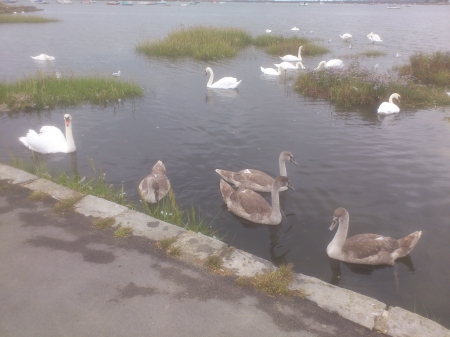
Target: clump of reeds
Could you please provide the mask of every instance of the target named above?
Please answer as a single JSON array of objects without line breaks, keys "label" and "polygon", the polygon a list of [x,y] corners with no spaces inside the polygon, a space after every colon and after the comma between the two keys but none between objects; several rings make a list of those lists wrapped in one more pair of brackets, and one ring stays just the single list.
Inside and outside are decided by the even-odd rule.
[{"label": "clump of reeds", "polygon": [[410,64],[402,66],[398,68],[399,75],[404,76],[410,76],[418,83],[428,85],[430,84],[440,86],[450,86],[450,52],[436,52],[431,54],[416,53],[410,56]]},{"label": "clump of reeds", "polygon": [[366,50],[368,51],[358,53],[357,56],[375,57],[383,56],[386,55],[386,52],[375,50]]},{"label": "clump of reeds", "polygon": [[450,98],[444,91],[433,87],[417,85],[413,83],[409,77],[400,77],[392,72],[382,73],[361,66],[357,60],[354,60],[346,69],[326,69],[321,71],[304,73],[299,75],[296,81],[295,89],[299,92],[311,97],[325,99],[335,104],[343,106],[353,106],[374,105],[386,100],[393,93],[399,93],[401,97],[402,106],[407,107],[423,107],[450,104]]},{"label": "clump of reeds", "polygon": [[47,18],[38,16],[18,15],[10,14],[3,14],[1,15],[0,16],[0,24],[24,23],[45,23],[54,22],[58,22],[61,20],[51,18]]},{"label": "clump of reeds", "polygon": [[302,55],[308,56],[312,56],[319,55],[329,52],[328,49],[313,42],[306,38],[294,37],[289,37],[266,35],[261,35],[253,39],[253,44],[258,47],[262,47],[268,54],[281,56],[291,54],[296,56],[298,53],[298,48],[303,45]]},{"label": "clump of reeds", "polygon": [[154,41],[148,40],[136,44],[136,50],[147,55],[169,57],[191,57],[195,59],[204,61],[232,57],[245,47],[251,44],[252,37],[242,29],[236,28],[220,28],[197,26],[172,31],[166,38]]},{"label": "clump of reeds", "polygon": [[21,111],[33,109],[41,110],[45,108],[64,107],[77,105],[84,102],[104,106],[119,100],[137,98],[143,96],[143,89],[133,82],[129,82],[101,76],[95,76],[81,77],[74,75],[65,76],[58,78],[54,75],[50,75],[42,73],[33,76],[29,76],[12,83],[0,83],[0,104],[6,104],[11,111]]}]

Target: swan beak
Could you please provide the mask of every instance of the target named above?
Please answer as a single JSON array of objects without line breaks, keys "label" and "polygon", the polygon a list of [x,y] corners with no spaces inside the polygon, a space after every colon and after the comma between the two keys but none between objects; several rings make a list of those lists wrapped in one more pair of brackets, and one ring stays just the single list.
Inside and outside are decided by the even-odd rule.
[{"label": "swan beak", "polygon": [[290,181],[288,181],[288,183],[287,187],[292,190],[295,191],[295,190]]},{"label": "swan beak", "polygon": [[65,117],[65,122],[67,128],[70,124],[70,117]]},{"label": "swan beak", "polygon": [[339,221],[336,217],[334,220],[333,218],[333,221],[330,227],[329,226],[329,231],[332,231],[336,226],[337,224],[338,226]]},{"label": "swan beak", "polygon": [[297,166],[299,166],[299,165],[295,160],[293,156],[291,157],[290,158],[290,162],[291,162]]}]

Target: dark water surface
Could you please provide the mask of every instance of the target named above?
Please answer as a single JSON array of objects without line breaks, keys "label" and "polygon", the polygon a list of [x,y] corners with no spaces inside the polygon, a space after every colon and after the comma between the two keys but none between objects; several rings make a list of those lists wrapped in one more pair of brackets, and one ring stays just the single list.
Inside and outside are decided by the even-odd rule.
[{"label": "dark water surface", "polygon": [[[341,58],[368,50],[385,51],[387,56],[361,59],[362,63],[370,68],[379,63],[378,71],[386,71],[394,65],[405,63],[414,51],[448,50],[450,42],[450,6],[414,6],[392,11],[381,5],[376,6],[360,5],[232,4],[188,6],[107,6],[104,1],[89,5],[75,2],[71,5],[37,5],[45,9],[40,15],[61,19],[59,23],[0,25],[0,80],[5,81],[35,74],[37,70],[82,74],[122,72],[122,78],[132,78],[146,90],[145,98],[136,102],[123,102],[107,108],[84,106],[38,113],[0,114],[0,160],[9,162],[9,151],[29,161],[32,153],[16,140],[31,128],[37,130],[43,125],[54,125],[63,128],[62,114],[71,113],[77,153],[73,155],[56,154],[43,156],[50,171],[77,171],[82,175],[94,176],[88,158],[105,171],[107,180],[117,186],[123,183],[129,198],[137,200],[137,185],[158,159],[163,161],[179,203],[187,207],[193,204],[202,213],[215,218],[213,226],[221,231],[225,242],[277,263],[294,263],[295,270],[376,298],[390,305],[399,306],[435,319],[448,326],[450,321],[449,299],[450,247],[450,121],[450,108],[410,111],[403,109],[397,116],[377,117],[376,106],[357,111],[337,109],[324,102],[310,100],[292,91],[292,81],[262,76],[259,67],[270,67],[277,59],[253,48],[246,49],[234,59],[209,63],[186,60],[149,59],[134,52],[135,43],[148,38],[154,39],[166,36],[171,30],[196,24],[244,28],[256,36],[269,28],[276,34],[308,36],[330,48],[331,53],[318,57],[304,57],[304,65],[311,71],[322,59]],[[235,170],[256,168],[277,176],[279,152],[289,149],[300,165],[287,164],[288,175],[296,190],[281,193],[282,207],[286,216],[279,226],[257,225],[242,221],[224,209],[215,168]],[[334,209],[341,205],[350,211],[350,235],[371,232],[398,238],[422,229],[423,235],[413,252],[394,267],[360,268],[343,264],[331,266],[325,249],[335,233],[328,233]],[[206,90],[205,66],[211,66],[217,78],[231,76],[243,79],[239,91],[218,91]],[[54,62],[36,62],[29,57],[43,53],[57,57]],[[380,35],[384,42],[372,46],[365,36],[372,31]],[[353,34],[352,49],[337,36],[344,33]],[[294,25],[301,29],[296,33],[289,31]]]}]

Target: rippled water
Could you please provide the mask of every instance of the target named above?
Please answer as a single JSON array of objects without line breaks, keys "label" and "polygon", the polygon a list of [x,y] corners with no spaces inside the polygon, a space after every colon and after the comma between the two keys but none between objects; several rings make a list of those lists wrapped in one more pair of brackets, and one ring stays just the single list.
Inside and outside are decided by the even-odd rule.
[{"label": "rippled water", "polygon": [[[105,171],[107,180],[118,186],[123,182],[129,198],[137,200],[136,186],[158,159],[163,161],[179,203],[185,206],[193,205],[203,213],[215,218],[214,226],[220,230],[225,242],[277,263],[294,263],[295,270],[376,298],[390,305],[399,306],[438,319],[448,327],[450,320],[449,299],[450,213],[450,135],[449,108],[413,111],[402,110],[397,116],[379,118],[374,107],[358,111],[337,109],[323,101],[313,101],[292,91],[292,80],[271,79],[260,74],[259,66],[270,67],[277,59],[250,47],[234,59],[211,63],[178,60],[150,59],[134,53],[134,44],[144,39],[165,37],[171,30],[196,24],[241,27],[256,35],[263,34],[266,28],[287,36],[297,33],[316,40],[332,50],[328,55],[303,58],[307,69],[315,68],[322,59],[341,58],[367,50],[386,51],[386,56],[360,60],[367,68],[379,64],[378,71],[385,71],[394,65],[405,63],[414,51],[448,50],[450,38],[449,24],[450,6],[417,6],[391,11],[382,6],[266,4],[229,3],[222,5],[203,3],[199,6],[107,6],[103,1],[88,5],[75,2],[71,5],[40,5],[44,10],[40,15],[59,18],[62,22],[36,25],[1,25],[0,30],[0,80],[13,80],[40,70],[82,74],[122,72],[122,78],[132,78],[146,90],[145,98],[133,103],[127,102],[103,109],[87,105],[69,109],[14,115],[0,114],[0,160],[9,161],[9,151],[28,160],[32,155],[16,138],[49,123],[63,128],[62,114],[72,114],[77,152],[73,155],[44,155],[48,168],[57,171],[78,171],[82,175],[93,176],[88,157]],[[282,193],[282,207],[286,216],[278,227],[251,224],[232,215],[224,207],[218,186],[219,177],[213,170],[217,168],[236,170],[255,167],[277,176],[279,153],[283,150],[292,151],[300,165],[287,164],[288,175],[296,190]],[[350,234],[373,232],[398,238],[416,230],[423,230],[423,236],[409,257],[398,262],[395,267],[359,268],[344,264],[331,264],[326,254],[326,247],[334,234],[327,231],[335,208],[345,206],[350,212]],[[204,68],[211,65],[217,77],[232,76],[244,79],[238,91],[207,91]],[[56,56],[55,62],[34,62],[30,57],[42,53]],[[380,35],[383,40],[381,44],[371,45],[365,36],[372,31]],[[353,35],[352,49],[337,36],[346,32]],[[294,25],[301,29],[296,33],[289,31]]]}]

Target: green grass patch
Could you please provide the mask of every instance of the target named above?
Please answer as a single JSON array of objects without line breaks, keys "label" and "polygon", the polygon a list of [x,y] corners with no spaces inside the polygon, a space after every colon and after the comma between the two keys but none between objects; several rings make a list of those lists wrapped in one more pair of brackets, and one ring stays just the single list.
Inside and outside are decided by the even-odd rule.
[{"label": "green grass patch", "polygon": [[64,199],[60,201],[56,204],[53,206],[52,211],[59,214],[65,213],[73,210],[73,206],[81,200],[84,196],[79,196],[71,198],[65,199]]},{"label": "green grass patch", "polygon": [[221,257],[216,255],[209,255],[204,262],[204,266],[210,271],[216,274],[224,275],[228,275],[232,273],[231,272],[224,268],[223,265],[223,261]]},{"label": "green grass patch", "polygon": [[450,86],[450,52],[437,52],[430,54],[416,53],[409,57],[410,63],[407,65],[399,67],[398,70],[400,76],[411,76],[413,80],[417,83],[428,85],[434,85],[443,87]]},{"label": "green grass patch", "polygon": [[258,47],[262,47],[268,54],[278,56],[283,56],[289,54],[296,56],[298,55],[298,47],[303,46],[301,53],[302,56],[312,56],[321,55],[330,51],[328,49],[313,42],[306,38],[294,37],[289,37],[265,35],[262,35],[257,37],[253,40],[253,44]]},{"label": "green grass patch", "polygon": [[115,223],[116,221],[114,218],[110,217],[106,218],[99,218],[94,220],[93,223],[93,227],[96,229],[104,229],[112,227]]},{"label": "green grass patch", "polygon": [[38,73],[34,76],[29,76],[12,83],[0,83],[0,105],[6,104],[9,110],[14,111],[41,110],[45,108],[53,108],[58,107],[63,108],[77,105],[87,102],[96,105],[105,106],[119,100],[139,98],[143,96],[143,89],[133,82],[122,81],[120,79],[101,76],[92,76],[82,77],[74,75],[66,76],[58,78],[54,75],[50,75],[42,73]]},{"label": "green grass patch", "polygon": [[297,296],[302,297],[306,296],[301,292],[288,289],[288,286],[291,282],[293,278],[292,263],[287,265],[283,265],[276,270],[263,274],[259,274],[253,277],[239,277],[236,281],[237,284],[243,287],[251,287],[260,292],[266,293],[272,296],[280,295],[287,296]]},{"label": "green grass patch", "polygon": [[182,253],[181,249],[172,245],[177,241],[177,237],[169,237],[164,239],[157,242],[156,245],[157,248],[163,250],[168,254],[172,256],[177,257],[181,255]]},{"label": "green grass patch", "polygon": [[418,85],[414,83],[407,77],[400,77],[392,72],[384,73],[379,73],[374,70],[365,68],[360,66],[356,59],[346,68],[342,70],[331,69],[327,69],[320,71],[304,73],[298,76],[295,85],[295,90],[310,97],[324,99],[329,101],[334,104],[342,106],[354,106],[375,105],[387,100],[392,93],[397,93],[401,95],[401,107],[418,108],[433,107],[437,105],[446,105],[450,104],[450,97],[441,89],[430,86]]},{"label": "green grass patch", "polygon": [[14,155],[10,153],[11,166],[12,166],[35,175],[41,178],[51,180],[51,175],[48,171],[46,166],[44,162],[42,162],[33,152],[31,162],[27,163],[23,161],[23,159]]},{"label": "green grass patch", "polygon": [[358,53],[355,55],[362,57],[378,57],[382,56],[387,55],[387,53],[382,51],[374,50],[366,50],[368,51]]},{"label": "green grass patch", "polygon": [[28,197],[29,200],[36,201],[42,201],[50,197],[47,193],[40,191],[32,191]]},{"label": "green grass patch", "polygon": [[127,237],[131,237],[132,235],[132,231],[133,231],[131,227],[123,227],[119,225],[117,230],[116,228],[115,232],[114,230],[114,237],[123,238]]},{"label": "green grass patch", "polygon": [[0,24],[5,24],[26,23],[45,23],[54,22],[58,22],[61,20],[51,18],[47,18],[38,16],[32,16],[17,14],[4,14],[0,15]]}]

